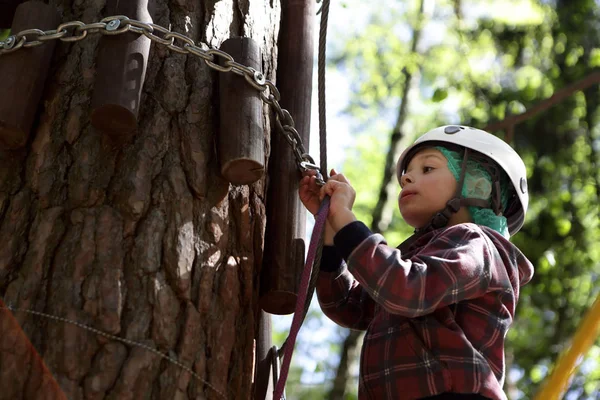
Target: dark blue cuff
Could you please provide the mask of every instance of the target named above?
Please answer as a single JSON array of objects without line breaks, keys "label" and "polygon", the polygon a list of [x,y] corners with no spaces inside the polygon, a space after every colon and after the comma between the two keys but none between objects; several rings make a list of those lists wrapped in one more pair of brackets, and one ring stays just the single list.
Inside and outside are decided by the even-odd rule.
[{"label": "dark blue cuff", "polygon": [[346,262],[354,249],[367,238],[373,234],[367,226],[360,221],[355,221],[348,224],[338,231],[334,237],[334,243],[338,251]]},{"label": "dark blue cuff", "polygon": [[332,272],[336,271],[340,268],[343,261],[342,257],[339,253],[335,246],[324,246],[323,248],[320,265],[320,271],[327,272]]}]

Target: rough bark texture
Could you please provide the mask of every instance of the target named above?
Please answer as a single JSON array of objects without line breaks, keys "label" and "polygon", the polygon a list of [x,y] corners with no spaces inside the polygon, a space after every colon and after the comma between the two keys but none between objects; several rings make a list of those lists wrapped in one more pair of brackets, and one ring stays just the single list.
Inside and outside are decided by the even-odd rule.
[{"label": "rough bark texture", "polygon": [[[206,382],[232,400],[251,397],[254,340],[257,313],[258,273],[262,258],[265,218],[265,178],[250,186],[232,186],[221,178],[214,146],[218,125],[217,75],[196,57],[177,54],[157,44],[152,45],[136,135],[129,143],[116,145],[90,127],[89,112],[95,73],[95,57],[100,34],[95,34],[80,42],[57,44],[48,81],[28,145],[19,151],[0,152],[0,294],[7,304],[67,318],[146,345],[168,355],[194,370],[200,379],[147,350],[103,337],[76,326],[17,311],[14,315],[20,327],[1,319],[0,336],[13,335],[16,345],[0,345],[0,398],[60,398],[51,390],[45,390],[39,370],[44,368],[31,359],[42,360],[68,399],[206,399],[221,398]],[[249,36],[261,45],[264,72],[274,80],[280,2],[269,0],[149,0],[149,11],[154,23],[188,35],[198,43],[215,49],[230,36]],[[50,0],[59,9],[63,21],[80,20],[90,24],[106,16],[103,0]],[[269,155],[269,128],[265,129],[265,158]],[[265,106],[265,128],[270,126],[268,110]]]}]

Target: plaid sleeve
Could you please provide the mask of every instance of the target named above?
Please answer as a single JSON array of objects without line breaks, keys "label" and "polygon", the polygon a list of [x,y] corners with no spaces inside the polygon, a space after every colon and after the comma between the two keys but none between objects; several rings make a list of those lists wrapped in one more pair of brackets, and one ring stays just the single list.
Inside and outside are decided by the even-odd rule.
[{"label": "plaid sleeve", "polygon": [[334,246],[325,246],[323,250],[322,261],[316,287],[317,295],[323,313],[339,325],[356,330],[365,330],[372,319],[375,304],[348,271],[346,265]]},{"label": "plaid sleeve", "polygon": [[[412,257],[403,259],[399,249],[388,247],[382,235],[367,233],[368,229],[360,222],[342,229],[335,237],[335,243],[342,256],[347,260],[348,270],[375,302],[391,313],[411,317],[416,317],[432,313],[437,308],[472,298],[479,297],[488,291],[492,275],[506,276],[506,274],[497,274],[495,270],[504,266],[497,252],[485,234],[475,224],[460,224],[442,230]],[[357,236],[362,237],[362,242],[355,246]],[[351,240],[345,240],[346,236],[352,236]],[[506,282],[506,286],[510,286],[510,282]]]}]

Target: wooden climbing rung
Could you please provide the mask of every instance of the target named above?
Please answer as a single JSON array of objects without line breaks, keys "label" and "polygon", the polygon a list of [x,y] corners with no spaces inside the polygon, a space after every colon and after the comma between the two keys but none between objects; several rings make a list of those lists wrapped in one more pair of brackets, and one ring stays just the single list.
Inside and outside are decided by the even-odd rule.
[{"label": "wooden climbing rung", "polygon": [[[56,41],[50,41],[41,46],[29,48],[23,48],[17,51],[3,55],[0,59],[0,109],[0,147],[6,149],[16,149],[23,146],[27,143],[43,91]],[[51,30],[57,27],[60,22],[60,18],[55,7],[38,1],[28,1],[18,5],[15,12],[11,30],[13,34],[29,29]]]},{"label": "wooden climbing rung", "polygon": [[[267,224],[265,236],[265,250],[261,275],[260,296],[259,303],[263,310],[273,314],[290,314],[294,312],[301,273],[304,267],[305,245],[304,241],[306,212],[298,196],[299,181],[301,177],[298,171],[295,158],[289,145],[280,132],[274,131],[271,136],[271,154],[269,164],[269,189],[267,199]],[[315,11],[315,2],[310,0],[282,2],[281,26],[279,41],[278,72],[277,85],[283,96],[281,105],[294,116],[295,125],[307,150],[309,146],[310,119],[314,49],[313,40],[313,23]]]},{"label": "wooden climbing rung", "polygon": [[[137,119],[146,72],[151,42],[146,36],[130,32],[124,34],[114,35],[103,35],[98,48],[96,76],[92,101],[91,123],[97,131],[119,141],[126,141],[134,135],[137,129]],[[107,6],[107,15],[125,15],[132,19],[148,23],[153,22],[147,9],[149,0],[129,0],[125,1],[109,0]]]},{"label": "wooden climbing rung", "polygon": [[[219,156],[222,176],[228,181],[234,184],[250,184],[261,178],[265,172],[264,164],[265,160],[264,151],[265,142],[263,104],[258,91],[247,83],[244,78],[233,73],[223,73],[219,75],[220,112],[220,125],[218,141]],[[252,39],[245,37],[237,37],[228,39],[222,43],[220,50],[224,51],[233,57],[236,62],[260,71],[262,63],[262,58],[259,45]]]}]

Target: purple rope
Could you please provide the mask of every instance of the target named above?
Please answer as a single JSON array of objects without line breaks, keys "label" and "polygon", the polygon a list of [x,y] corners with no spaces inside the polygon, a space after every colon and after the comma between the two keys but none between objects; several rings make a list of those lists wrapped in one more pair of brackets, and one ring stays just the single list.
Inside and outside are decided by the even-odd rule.
[{"label": "purple rope", "polygon": [[303,310],[306,299],[312,267],[319,245],[320,239],[323,234],[326,220],[329,209],[329,198],[327,195],[323,201],[317,214],[304,269],[301,277],[301,281],[296,305],[289,336],[286,342],[284,356],[279,377],[274,392],[274,399],[281,400],[286,381],[297,335],[303,321]]}]

